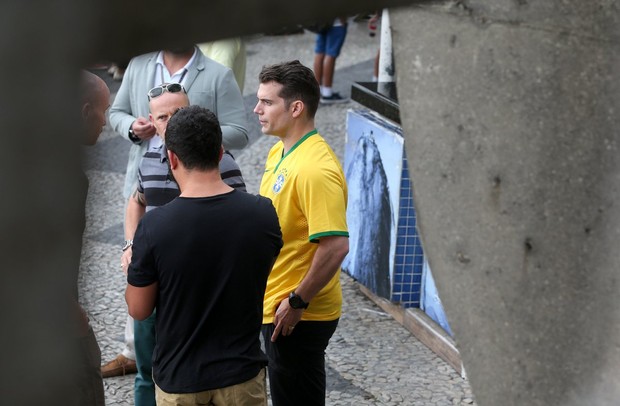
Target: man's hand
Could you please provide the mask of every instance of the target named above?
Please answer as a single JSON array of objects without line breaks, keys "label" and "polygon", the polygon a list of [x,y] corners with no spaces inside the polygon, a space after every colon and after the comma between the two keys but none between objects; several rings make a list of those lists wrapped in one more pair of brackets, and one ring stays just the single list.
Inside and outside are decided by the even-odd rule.
[{"label": "man's hand", "polygon": [[156,134],[156,130],[154,126],[147,118],[143,117],[138,117],[132,124],[131,128],[135,136],[144,141],[150,139]]},{"label": "man's hand", "polygon": [[123,253],[122,251],[121,260],[121,267],[123,272],[127,277],[128,267],[131,261],[132,253],[132,247],[127,248]]},{"label": "man's hand", "polygon": [[301,319],[304,309],[294,309],[290,306],[288,298],[285,298],[278,307],[275,314],[274,321],[275,327],[274,332],[271,338],[272,343],[276,341],[277,337],[281,334],[285,336],[292,334],[295,326]]},{"label": "man's hand", "polygon": [[[348,241],[348,237],[342,236],[327,236],[320,239],[318,247],[314,255],[310,268],[301,283],[295,289],[295,293],[301,296],[306,302],[311,302],[314,297],[322,288],[326,286],[338,270],[349,249]],[[279,304],[274,317],[275,329],[270,341],[274,342],[280,334],[287,336],[293,333],[294,326],[301,320],[304,309],[294,309],[290,306],[288,297]]]}]

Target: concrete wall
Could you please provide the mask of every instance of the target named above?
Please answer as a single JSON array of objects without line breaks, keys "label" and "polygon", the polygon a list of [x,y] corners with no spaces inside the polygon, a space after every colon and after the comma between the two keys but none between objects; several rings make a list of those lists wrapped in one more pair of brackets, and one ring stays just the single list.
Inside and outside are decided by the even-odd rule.
[{"label": "concrete wall", "polygon": [[493,2],[473,1],[445,2],[391,13],[399,98],[420,229],[427,254],[478,405],[612,405],[620,400],[620,315],[619,296],[620,186],[619,148],[620,108],[620,10],[617,2],[568,0],[540,2],[502,0]]}]

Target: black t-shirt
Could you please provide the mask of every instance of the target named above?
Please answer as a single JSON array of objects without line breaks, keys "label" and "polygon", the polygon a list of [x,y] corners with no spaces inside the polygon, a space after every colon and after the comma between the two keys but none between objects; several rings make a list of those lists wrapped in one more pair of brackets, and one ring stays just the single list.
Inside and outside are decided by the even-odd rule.
[{"label": "black t-shirt", "polygon": [[266,358],[260,349],[259,334],[262,318],[263,298],[268,275],[282,245],[282,237],[276,212],[269,199],[237,191],[233,191],[222,195],[204,198],[177,198],[168,204],[146,213],[136,230],[131,264],[128,273],[128,283],[141,288],[158,281],[156,328],[156,343],[153,359],[153,379],[163,391],[171,393],[188,393],[220,388],[244,382],[254,377],[266,363]]}]

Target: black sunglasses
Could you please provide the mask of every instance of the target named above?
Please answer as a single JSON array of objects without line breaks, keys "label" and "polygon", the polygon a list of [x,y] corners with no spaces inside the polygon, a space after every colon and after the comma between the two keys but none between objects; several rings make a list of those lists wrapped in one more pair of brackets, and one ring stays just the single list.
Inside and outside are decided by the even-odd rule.
[{"label": "black sunglasses", "polygon": [[153,98],[159,97],[160,96],[167,91],[171,93],[177,93],[179,92],[186,93],[185,88],[179,83],[169,83],[171,84],[164,83],[149,90],[147,94],[149,102]]}]

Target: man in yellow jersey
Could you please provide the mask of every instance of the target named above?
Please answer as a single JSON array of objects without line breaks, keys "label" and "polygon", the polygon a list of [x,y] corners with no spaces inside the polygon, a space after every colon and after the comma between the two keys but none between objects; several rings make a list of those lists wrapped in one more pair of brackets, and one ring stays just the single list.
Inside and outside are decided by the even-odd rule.
[{"label": "man in yellow jersey", "polygon": [[272,200],[280,221],[284,244],[269,277],[265,294],[262,331],[269,360],[268,369],[273,406],[300,404],[309,405],[325,405],[325,349],[337,326],[341,311],[342,296],[340,282],[340,264],[348,252],[348,233],[346,221],[347,188],[342,168],[333,151],[316,130],[314,120],[320,97],[319,85],[312,71],[297,61],[264,67],[259,76],[258,102],[254,110],[258,117],[263,133],[279,137],[280,141],[269,152],[259,193]]}]

